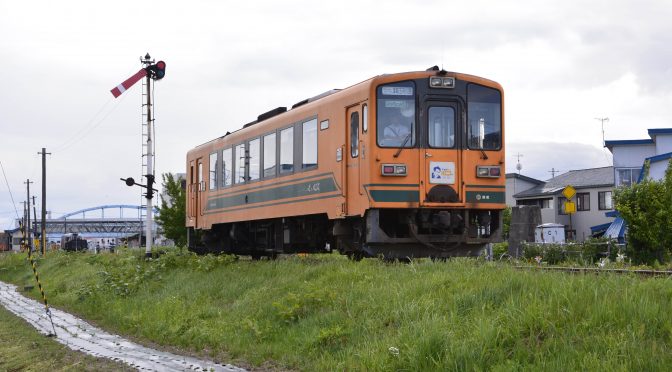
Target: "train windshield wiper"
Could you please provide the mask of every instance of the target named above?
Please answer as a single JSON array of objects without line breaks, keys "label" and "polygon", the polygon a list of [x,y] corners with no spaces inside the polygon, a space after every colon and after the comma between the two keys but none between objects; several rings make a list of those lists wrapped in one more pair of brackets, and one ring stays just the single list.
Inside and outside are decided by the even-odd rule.
[{"label": "train windshield wiper", "polygon": [[411,137],[413,132],[411,131],[405,138],[401,145],[401,146],[393,156],[396,159],[404,148],[406,144]]}]

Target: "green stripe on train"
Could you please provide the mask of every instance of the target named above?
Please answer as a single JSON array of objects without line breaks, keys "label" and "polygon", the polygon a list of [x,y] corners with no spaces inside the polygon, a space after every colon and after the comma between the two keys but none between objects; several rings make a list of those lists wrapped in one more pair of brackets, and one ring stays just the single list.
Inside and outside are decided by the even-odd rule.
[{"label": "green stripe on train", "polygon": [[374,202],[419,202],[419,191],[415,190],[370,190],[370,195]]},{"label": "green stripe on train", "polygon": [[505,192],[480,191],[466,191],[466,201],[469,203],[505,203]]},{"label": "green stripe on train", "polygon": [[281,186],[247,193],[243,193],[231,196],[224,196],[210,199],[207,203],[206,210],[211,210],[234,207],[280,200],[305,196],[322,194],[337,191],[337,188],[333,178],[324,178],[316,180]]}]

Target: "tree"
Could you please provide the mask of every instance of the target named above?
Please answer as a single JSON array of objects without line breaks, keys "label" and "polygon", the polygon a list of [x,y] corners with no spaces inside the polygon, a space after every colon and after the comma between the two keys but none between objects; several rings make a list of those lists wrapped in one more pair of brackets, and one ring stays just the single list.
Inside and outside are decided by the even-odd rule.
[{"label": "tree", "polygon": [[652,264],[656,260],[661,263],[668,260],[672,251],[672,158],[663,179],[659,181],[651,180],[648,176],[650,163],[645,163],[643,181],[628,187],[621,187],[616,190],[614,198],[616,209],[627,224],[628,230],[628,243],[627,254],[636,262]]},{"label": "tree", "polygon": [[173,240],[177,246],[185,246],[187,242],[187,230],[185,225],[186,217],[186,191],[182,186],[182,178],[175,179],[172,173],[162,174],[162,185],[167,195],[167,201],[161,196],[161,206],[159,210],[159,214],[156,219],[162,225],[165,236],[169,239]]}]

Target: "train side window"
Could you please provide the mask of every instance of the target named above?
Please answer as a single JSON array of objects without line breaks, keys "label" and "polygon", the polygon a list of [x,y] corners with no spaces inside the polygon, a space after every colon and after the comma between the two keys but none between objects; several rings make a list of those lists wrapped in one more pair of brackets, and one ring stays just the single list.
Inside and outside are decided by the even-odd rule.
[{"label": "train side window", "polygon": [[232,148],[228,148],[223,150],[222,173],[222,179],[223,181],[222,186],[224,187],[231,186],[232,182],[232,177],[231,179],[232,171]]},{"label": "train side window", "polygon": [[358,157],[359,153],[359,112],[352,112],[350,119],[350,124],[351,128],[350,139],[351,157]]},{"label": "train side window", "polygon": [[271,134],[264,136],[263,145],[263,177],[266,178],[275,176],[276,172],[276,134],[272,132]]},{"label": "train side window", "polygon": [[363,104],[362,109],[362,132],[365,133],[368,131],[368,106],[367,104]]},{"label": "train side window", "polygon": [[290,173],[293,171],[294,161],[294,134],[293,127],[290,127],[280,131],[280,173],[283,174]]},{"label": "train side window", "polygon": [[302,169],[314,168],[317,166],[318,148],[317,123],[317,119],[312,119],[302,124]]},{"label": "train side window", "polygon": [[258,180],[260,177],[260,167],[261,163],[260,152],[260,139],[256,137],[256,139],[249,141],[248,145],[249,151],[249,172],[248,179],[249,181]]},{"label": "train side window", "polygon": [[203,177],[203,164],[201,160],[199,158],[198,165],[198,180],[199,184],[198,189],[200,191],[205,191],[205,183]]},{"label": "train side window", "polygon": [[216,179],[217,167],[217,153],[211,153],[209,157],[209,190],[213,190],[216,189],[217,185]]},{"label": "train side window", "polygon": [[245,148],[245,144],[240,144],[235,147],[235,156],[234,154],[236,164],[234,168],[234,183],[236,184],[245,183],[245,169],[246,159]]}]

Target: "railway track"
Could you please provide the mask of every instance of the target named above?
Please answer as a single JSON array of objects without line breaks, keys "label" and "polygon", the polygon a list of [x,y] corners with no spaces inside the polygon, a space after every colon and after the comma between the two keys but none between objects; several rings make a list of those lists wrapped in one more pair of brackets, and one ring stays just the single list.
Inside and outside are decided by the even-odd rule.
[{"label": "railway track", "polygon": [[610,269],[587,267],[566,267],[550,266],[546,267],[542,266],[515,266],[513,267],[519,270],[538,271],[549,271],[573,273],[588,274],[626,274],[642,276],[657,277],[667,277],[672,276],[672,271],[668,270],[655,270],[639,269],[635,270],[623,269]]}]

